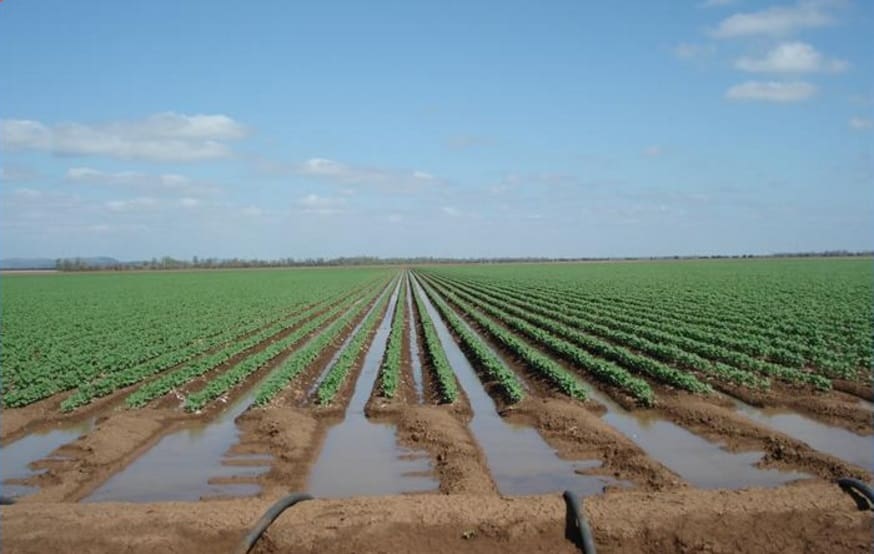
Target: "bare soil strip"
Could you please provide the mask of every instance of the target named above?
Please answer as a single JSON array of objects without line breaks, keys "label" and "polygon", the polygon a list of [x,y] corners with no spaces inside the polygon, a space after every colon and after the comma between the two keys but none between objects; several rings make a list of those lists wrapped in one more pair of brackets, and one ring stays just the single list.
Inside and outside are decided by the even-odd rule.
[{"label": "bare soil strip", "polygon": [[[834,485],[815,483],[770,490],[720,491],[678,490],[658,492],[623,491],[585,500],[585,509],[600,554],[664,554],[698,552],[727,552],[750,554],[817,552],[870,553],[872,513],[857,511],[853,502]],[[253,552],[350,553],[354,552],[491,553],[523,552],[578,553],[579,549],[565,537],[565,505],[559,495],[502,498],[488,495],[420,495],[311,501],[296,506],[277,518]],[[0,507],[3,552],[13,553],[74,552],[188,552],[194,554],[231,551],[273,499],[240,499],[214,502],[146,504],[25,504]]]}]

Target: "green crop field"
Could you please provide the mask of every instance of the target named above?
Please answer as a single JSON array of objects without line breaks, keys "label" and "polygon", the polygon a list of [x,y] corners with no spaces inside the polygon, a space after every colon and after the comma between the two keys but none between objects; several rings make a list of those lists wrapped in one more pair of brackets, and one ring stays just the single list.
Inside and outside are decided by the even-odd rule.
[{"label": "green crop field", "polygon": [[351,301],[376,283],[384,283],[396,272],[383,269],[307,269],[303,270],[106,274],[4,275],[2,285],[2,397],[4,407],[20,407],[64,391],[76,390],[62,405],[70,410],[123,387],[136,384],[160,373],[162,378],[151,382],[129,398],[129,404],[138,405],[173,388],[317,314],[336,302]]},{"label": "green crop field", "polygon": [[[870,384],[873,330],[871,308],[874,297],[874,267],[869,259],[784,259],[613,263],[485,265],[428,267],[420,271],[434,291],[478,323],[480,328],[523,358],[533,355],[531,347],[512,343],[521,337],[586,371],[590,376],[622,389],[645,405],[653,402],[650,382],[704,394],[720,383],[767,389],[774,380],[828,391],[834,378]],[[548,376],[567,392],[568,382],[554,370]]]}]

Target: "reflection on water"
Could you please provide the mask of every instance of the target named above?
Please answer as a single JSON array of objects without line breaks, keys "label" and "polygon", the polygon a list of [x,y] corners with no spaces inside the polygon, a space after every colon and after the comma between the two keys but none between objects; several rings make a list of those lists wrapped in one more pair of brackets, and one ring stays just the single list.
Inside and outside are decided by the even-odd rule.
[{"label": "reflection on water", "polygon": [[32,470],[27,466],[32,462],[49,457],[51,453],[59,447],[75,440],[80,436],[91,431],[94,427],[95,419],[91,418],[85,421],[73,423],[59,423],[53,428],[30,434],[0,448],[0,479],[2,483],[0,487],[0,495],[7,497],[15,497],[22,496],[36,492],[38,488],[6,483],[6,479],[25,479],[39,474],[43,470]]},{"label": "reflection on water", "polygon": [[483,449],[490,472],[500,492],[506,495],[540,494],[565,490],[572,490],[583,496],[587,496],[601,493],[606,485],[625,484],[606,476],[580,475],[575,472],[595,468],[601,463],[596,460],[574,462],[561,459],[536,430],[528,426],[511,424],[498,415],[494,401],[485,391],[474,370],[417,281],[414,286],[423,299],[426,309],[432,320],[443,348],[463,390],[467,394],[473,414],[470,428],[476,440]]},{"label": "reflection on water", "polygon": [[409,352],[411,363],[411,368],[417,396],[417,399],[420,404],[423,402],[423,380],[420,348],[415,320],[413,306],[412,289],[408,279],[408,285],[406,291],[406,309],[408,321],[409,347]]},{"label": "reflection on water", "polygon": [[[122,501],[134,502],[195,501],[202,497],[223,495],[244,496],[258,494],[259,486],[252,484],[209,484],[209,479],[217,477],[246,476],[255,477],[268,468],[261,466],[227,466],[222,463],[228,449],[238,441],[239,432],[234,420],[246,410],[253,400],[257,386],[250,393],[240,398],[209,424],[195,424],[165,436],[154,446],[119,473],[114,475],[88,497],[83,502]],[[237,456],[228,456],[232,461]]]},{"label": "reflection on water", "polygon": [[343,421],[329,429],[324,445],[311,471],[307,491],[317,497],[339,497],[381,495],[434,490],[439,486],[431,475],[431,462],[425,453],[413,451],[397,444],[394,425],[368,421],[364,409],[377,378],[380,364],[385,350],[398,293],[397,288],[393,294],[383,319],[364,358],[363,365]]},{"label": "reflection on water", "polygon": [[748,417],[786,435],[806,443],[814,449],[831,455],[870,470],[874,470],[874,436],[861,436],[840,427],[829,425],[784,408],[756,408],[736,399],[732,398],[736,410]]}]

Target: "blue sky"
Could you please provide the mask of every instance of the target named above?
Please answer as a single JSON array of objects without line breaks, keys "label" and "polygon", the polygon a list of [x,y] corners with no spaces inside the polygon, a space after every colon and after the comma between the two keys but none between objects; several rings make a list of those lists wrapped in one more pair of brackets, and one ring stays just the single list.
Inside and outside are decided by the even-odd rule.
[{"label": "blue sky", "polygon": [[733,0],[650,2],[170,2],[91,2],[4,0],[0,8],[0,188],[0,254],[4,256],[227,257],[394,256],[618,256],[733,253],[874,248],[872,141],[874,137],[874,63],[870,48],[874,8],[868,1],[818,0],[780,3]]}]

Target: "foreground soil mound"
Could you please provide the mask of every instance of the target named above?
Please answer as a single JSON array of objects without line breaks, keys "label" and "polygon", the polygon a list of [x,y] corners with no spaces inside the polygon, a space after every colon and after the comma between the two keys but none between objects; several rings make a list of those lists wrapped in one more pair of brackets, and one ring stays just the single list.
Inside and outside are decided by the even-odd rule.
[{"label": "foreground soil mound", "polygon": [[[713,553],[872,552],[872,513],[858,510],[852,500],[835,485],[810,483],[770,490],[722,491],[678,490],[662,493],[619,491],[586,500],[585,509],[600,553]],[[420,552],[424,553],[485,552],[580,552],[566,536],[566,508],[560,495],[500,498],[496,496],[427,495],[309,501],[295,506],[278,518],[257,544],[252,552],[350,552]],[[269,501],[251,499],[188,503],[110,504],[31,503],[2,507],[2,549],[3,553],[88,552],[175,552],[198,553],[231,552],[256,519],[269,507]]]}]

